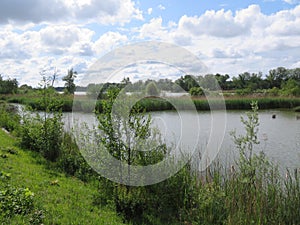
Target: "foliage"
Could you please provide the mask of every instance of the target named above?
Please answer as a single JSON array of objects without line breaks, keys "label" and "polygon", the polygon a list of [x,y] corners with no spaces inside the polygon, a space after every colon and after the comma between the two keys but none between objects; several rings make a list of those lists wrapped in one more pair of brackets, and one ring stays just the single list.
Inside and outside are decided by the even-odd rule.
[{"label": "foliage", "polygon": [[51,161],[56,161],[60,154],[62,141],[62,129],[61,114],[56,114],[51,117],[45,117],[47,118],[41,116],[37,113],[34,117],[28,113],[23,116],[23,123],[21,129],[21,146],[34,151],[39,152],[47,159]]},{"label": "foliage", "polygon": [[[119,160],[126,162],[129,165],[149,165],[159,162],[167,152],[166,146],[162,144],[158,136],[150,128],[150,117],[145,116],[142,110],[137,103],[131,110],[124,109],[130,104],[123,102],[120,106],[116,96],[124,94],[117,89],[110,89],[107,94],[109,98],[103,106],[103,112],[98,115],[99,124],[99,128],[101,132],[100,142],[109,150],[110,154]],[[145,215],[150,216],[150,212],[152,212],[154,205],[159,203],[159,202],[164,194],[166,196],[170,194],[167,187],[162,192],[162,188],[152,187],[132,187],[120,184],[111,185],[110,182],[104,182],[105,189],[112,189],[109,192],[114,194],[113,199],[117,212],[123,215],[125,220],[136,221],[146,221]],[[144,146],[146,142],[152,143],[154,147],[158,144],[161,146],[149,151],[140,151],[141,144]],[[125,113],[131,111],[128,118],[126,120]],[[139,138],[141,138],[143,143],[138,142]],[[153,218],[158,215],[152,213]],[[130,98],[126,98],[126,101],[130,101]],[[112,113],[113,106],[115,111]],[[129,178],[130,176],[130,168],[129,170]]]},{"label": "foliage", "polygon": [[75,141],[71,135],[67,133],[64,133],[63,136],[60,154],[59,158],[57,163],[59,168],[61,168],[66,174],[77,177],[81,180],[86,182],[90,180],[90,178],[95,177],[95,173],[87,163],[81,154]]},{"label": "foliage", "polygon": [[31,112],[24,113],[22,120],[24,121],[21,127],[21,146],[28,149],[39,152],[47,159],[51,161],[55,161],[59,156],[61,149],[63,128],[62,115],[60,111],[54,111],[60,107],[60,102],[58,102],[56,98],[53,97],[53,89],[49,85],[49,80],[43,76],[41,93],[42,97],[40,100],[40,104],[44,110],[41,114],[36,111],[35,115]]},{"label": "foliage", "polygon": [[282,88],[280,92],[282,94],[280,95],[289,96],[300,96],[300,81],[297,81],[293,79],[289,79],[288,81],[282,84]]},{"label": "foliage", "polygon": [[253,102],[251,103],[252,113],[248,112],[247,115],[247,120],[242,117],[241,116],[241,121],[244,125],[245,126],[246,134],[244,135],[237,136],[235,132],[231,133],[233,137],[235,143],[239,151],[239,158],[240,162],[239,164],[241,171],[244,176],[246,176],[249,171],[250,175],[252,172],[247,170],[255,169],[252,164],[254,146],[259,144],[257,133],[258,133],[259,122],[258,117],[258,104],[257,102]]},{"label": "foliage", "polygon": [[34,193],[32,192],[27,188],[17,188],[9,186],[4,189],[5,190],[0,190],[0,213],[5,217],[10,217],[14,215],[15,214],[28,214],[33,209],[34,205],[33,203]]},{"label": "foliage", "polygon": [[193,87],[199,87],[199,85],[194,76],[190,75],[185,75],[183,78],[183,76],[175,81],[176,84],[180,86],[180,87],[186,91],[188,91]]},{"label": "foliage", "polygon": [[239,158],[237,164],[237,171],[233,170],[233,175],[230,179],[226,180],[226,191],[229,214],[227,224],[275,224],[279,223],[280,217],[281,191],[279,179],[279,174],[276,168],[268,160],[262,151],[258,155],[255,151],[255,146],[259,145],[258,136],[258,129],[259,125],[258,114],[258,102],[252,102],[251,104],[252,112],[247,113],[247,119],[241,117],[241,121],[244,125],[246,131],[244,135],[239,135],[237,136],[235,132],[232,132],[233,139],[239,152]]},{"label": "foliage", "polygon": [[[93,180],[85,183],[75,177],[67,176],[63,173],[58,172],[57,168],[53,166],[50,167],[48,163],[40,154],[15,147],[18,151],[17,155],[8,155],[9,157],[5,159],[0,159],[0,167],[3,175],[9,175],[10,179],[4,178],[0,178],[0,188],[1,194],[9,184],[11,190],[19,190],[20,196],[24,196],[26,188],[34,194],[33,199],[33,208],[26,214],[11,214],[6,217],[2,216],[4,212],[0,211],[0,224],[56,224],[107,224],[116,225],[123,224],[121,220],[112,208],[95,206],[93,202],[97,191],[97,185]],[[17,143],[17,139],[4,133],[0,129],[0,144],[2,148],[7,149],[13,148]],[[51,182],[58,180],[58,185],[51,185]],[[22,200],[22,205],[26,204]],[[0,147],[0,154],[2,152]]]},{"label": "foliage", "polygon": [[63,81],[65,81],[65,87],[66,93],[70,94],[74,94],[76,87],[76,86],[74,82],[75,78],[76,78],[77,72],[72,70],[74,69],[72,67],[69,71],[68,69],[68,73],[64,78],[63,76]]},{"label": "foliage", "polygon": [[11,132],[16,131],[14,132],[18,133],[20,125],[20,117],[17,113],[16,110],[16,108],[12,106],[7,104],[4,102],[5,103],[0,103],[0,127],[4,128],[8,131]]},{"label": "foliage", "polygon": [[149,82],[151,83],[148,83],[146,87],[146,91],[147,95],[152,96],[159,96],[160,92],[160,91],[157,87],[157,85],[153,82]]},{"label": "foliage", "polygon": [[18,83],[16,79],[10,79],[4,80],[1,75],[0,73],[0,94],[12,94],[17,92],[18,87]]},{"label": "foliage", "polygon": [[203,96],[204,94],[204,92],[202,88],[200,87],[192,87],[189,91],[190,95],[193,96]]},{"label": "foliage", "polygon": [[204,76],[198,76],[197,78],[199,83],[201,87],[201,88],[213,91],[213,90],[217,90],[219,89],[218,80],[216,78],[218,77],[212,74],[208,74],[203,77]]}]

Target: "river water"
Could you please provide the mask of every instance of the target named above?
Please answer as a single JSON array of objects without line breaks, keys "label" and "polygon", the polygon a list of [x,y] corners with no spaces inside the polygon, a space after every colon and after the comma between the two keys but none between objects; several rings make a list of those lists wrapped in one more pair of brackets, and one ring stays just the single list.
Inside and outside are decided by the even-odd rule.
[{"label": "river water", "polygon": [[[206,149],[209,139],[213,144],[214,148],[218,148],[218,154],[215,160],[219,160],[224,164],[231,164],[238,154],[233,139],[231,132],[235,130],[237,135],[246,133],[240,118],[243,115],[246,119],[245,111],[227,111],[224,123],[226,126],[223,140],[219,137],[214,137],[212,130],[222,130],[222,125],[212,123],[213,117],[210,112],[206,111],[197,112],[196,115],[191,116],[190,112],[186,111],[178,113],[174,111],[163,111],[161,112],[151,112],[153,126],[158,127],[165,141],[169,145],[179,145],[184,148],[193,148],[197,149],[203,153]],[[260,144],[255,147],[255,152],[263,151],[270,160],[278,164],[282,171],[286,168],[292,169],[300,167],[300,121],[295,112],[282,110],[263,110],[259,112],[259,126],[258,137]],[[64,120],[66,129],[70,129],[74,125],[72,121],[76,121],[77,125],[84,122],[91,126],[97,124],[96,118],[93,114],[79,113],[64,113]],[[216,111],[214,117],[222,116],[222,112]],[[271,118],[276,114],[276,118]]]}]

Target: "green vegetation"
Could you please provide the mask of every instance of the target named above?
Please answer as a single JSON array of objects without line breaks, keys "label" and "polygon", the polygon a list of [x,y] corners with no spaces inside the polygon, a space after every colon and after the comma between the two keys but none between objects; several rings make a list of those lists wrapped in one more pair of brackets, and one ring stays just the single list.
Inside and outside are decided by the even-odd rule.
[{"label": "green vegetation", "polygon": [[147,95],[154,96],[159,96],[160,92],[160,90],[159,90],[154,82],[149,82],[151,83],[148,83],[146,87],[146,91]]},{"label": "green vegetation", "polygon": [[75,90],[76,90],[76,86],[74,82],[75,78],[76,78],[77,72],[72,70],[74,69],[73,68],[69,70],[68,69],[68,73],[64,78],[63,76],[63,81],[65,81],[65,93],[70,94],[74,94]]},{"label": "green vegetation", "polygon": [[204,94],[204,92],[202,88],[200,87],[192,87],[189,91],[190,95],[193,96],[203,96]]},{"label": "green vegetation", "polygon": [[[25,92],[35,95],[36,108],[44,111],[40,114],[32,112],[21,118],[3,101],[0,105],[0,125],[11,133],[0,130],[0,223],[5,224],[151,224],[155,225],[166,224],[277,224],[300,224],[300,180],[298,168],[294,172],[288,171],[285,178],[281,177],[276,166],[269,161],[263,153],[255,153],[252,148],[259,143],[257,138],[259,125],[258,108],[299,108],[300,98],[267,97],[269,92],[262,98],[253,96],[225,98],[227,109],[253,109],[241,121],[245,127],[245,134],[239,135],[233,132],[232,137],[240,155],[230,169],[216,163],[203,172],[195,171],[190,161],[175,175],[157,184],[135,187],[115,183],[96,174],[81,156],[79,148],[75,142],[72,133],[65,133],[62,128],[61,111],[65,106],[61,99],[70,99],[70,95],[58,95],[54,90],[49,79],[43,77],[42,86],[37,90],[24,89]],[[149,165],[161,161],[169,152],[165,144],[161,142],[159,135],[150,128],[150,117],[145,116],[145,111],[174,109],[169,102],[160,98],[146,98],[141,100],[131,108],[127,110],[123,107],[131,105],[123,102],[120,106],[115,102],[120,90],[115,87],[133,84],[124,78],[124,82],[113,87],[109,84],[97,104],[100,136],[96,136],[100,151],[104,145],[114,157],[130,165]],[[272,92],[282,93],[290,90],[297,95],[297,81],[291,81],[277,74],[297,74],[281,69],[272,72],[267,79],[272,83]],[[258,88],[250,85],[253,80],[257,81],[260,76],[240,75],[239,81],[231,81],[239,84],[244,96],[249,91]],[[175,84],[184,86],[187,91],[195,88],[192,77],[187,75]],[[207,99],[194,97],[194,102],[198,110],[209,109]],[[213,75],[204,77],[207,90],[214,96]],[[152,146],[151,143],[160,143],[158,147],[149,152],[138,151],[143,145]],[[188,110],[185,97],[173,99],[181,107]],[[227,76],[219,75],[218,80],[226,88]],[[76,102],[81,109],[85,109],[86,99]],[[126,111],[130,112],[127,121],[122,113]],[[143,142],[135,141],[134,137],[141,138]],[[217,104],[219,100],[214,100],[211,104]],[[111,114],[113,104],[115,112]],[[129,179],[131,173],[128,166]],[[28,100],[25,94],[24,102]],[[253,102],[254,97],[258,102]]]},{"label": "green vegetation", "polygon": [[[204,93],[212,98],[220,95],[221,89],[226,102],[227,109],[250,109],[250,102],[254,100],[259,102],[259,109],[291,108],[299,106],[300,88],[300,68],[288,69],[279,66],[277,69],[272,69],[264,76],[260,73],[252,73],[246,72],[239,74],[230,80],[229,75],[215,74],[208,74],[204,76],[199,76],[185,75],[174,81],[167,79],[139,81],[132,83],[129,78],[125,78],[119,83],[90,84],[86,87],[76,87],[87,92],[87,96],[76,97],[75,108],[79,111],[101,111],[103,107],[103,103],[107,100],[107,91],[111,88],[125,89],[132,94],[138,95],[142,92],[154,97],[141,100],[141,105],[146,108],[146,111],[169,110],[173,109],[172,105],[164,101],[166,100],[156,99],[161,95],[165,96],[164,92],[179,92],[186,91],[191,95],[198,110],[209,110],[208,103],[204,97]],[[36,110],[43,110],[44,108],[40,100],[43,96],[43,86],[35,89],[27,85],[23,85],[18,88],[16,80],[4,80],[0,75],[0,98],[11,103],[18,103],[27,105]],[[71,69],[63,79],[65,82],[65,94],[56,94],[53,85],[56,78],[55,74],[47,79],[50,83],[48,92],[51,92],[55,99],[61,103],[59,107],[63,112],[72,111],[75,85],[76,72]],[[91,99],[97,99],[96,107],[87,107],[90,103]],[[184,96],[175,100],[184,108]],[[61,87],[56,89],[62,90]]]},{"label": "green vegetation", "polygon": [[18,87],[18,83],[16,79],[9,79],[5,80],[3,79],[1,73],[0,76],[0,94],[12,94],[17,92]]},{"label": "green vegetation", "polygon": [[[293,173],[288,171],[286,178],[280,177],[277,168],[267,159],[263,153],[255,154],[252,149],[257,143],[258,122],[257,105],[252,104],[252,113],[247,114],[247,118],[241,119],[247,132],[243,135],[232,134],[240,154],[236,164],[232,166],[231,171],[219,165],[215,165],[207,169],[206,173],[197,173],[189,163],[176,174],[170,178],[157,184],[140,187],[132,187],[114,183],[93,173],[81,156],[76,145],[69,134],[63,135],[60,155],[55,162],[48,161],[41,152],[23,150],[18,147],[18,139],[0,130],[1,155],[0,160],[1,167],[0,180],[0,201],[1,223],[7,224],[119,224],[123,222],[135,224],[299,224],[300,213],[299,209],[300,205],[300,178],[297,169]],[[128,146],[118,146],[108,140],[115,140],[110,130],[108,113],[111,108],[108,104],[99,118],[103,131],[107,131],[107,138],[101,140],[107,145],[117,157],[133,164],[147,163],[160,159],[156,154],[147,156],[147,160],[138,161],[144,157],[133,154],[134,145],[130,154]],[[133,123],[127,124],[132,132],[139,134],[147,134],[149,127],[141,122],[143,115],[133,114]]]},{"label": "green vegetation", "polygon": [[123,224],[114,211],[107,207],[100,207],[94,204],[94,196],[97,195],[97,186],[92,183],[84,183],[77,178],[71,177],[59,172],[54,168],[38,154],[33,152],[23,150],[17,147],[17,140],[0,130],[0,141],[1,145],[0,150],[0,221],[1,224],[98,224]]}]

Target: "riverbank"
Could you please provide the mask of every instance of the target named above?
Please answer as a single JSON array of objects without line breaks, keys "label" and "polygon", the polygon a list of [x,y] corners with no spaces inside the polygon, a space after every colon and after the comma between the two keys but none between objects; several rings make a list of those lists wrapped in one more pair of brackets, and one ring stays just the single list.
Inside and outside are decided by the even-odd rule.
[{"label": "riverbank", "polygon": [[[292,109],[300,107],[300,97],[264,97],[246,96],[244,97],[224,97],[226,108],[228,110],[249,110],[251,101],[257,101],[258,103],[259,109]],[[85,112],[90,112],[94,110],[101,112],[103,107],[104,100],[98,100],[95,106],[93,99],[89,99],[88,96],[75,96],[75,102],[73,105],[74,96],[70,95],[56,95],[54,100],[60,102],[61,108],[63,112],[70,112],[74,110]],[[190,107],[187,103],[190,97],[184,96],[183,97],[161,98],[156,97],[144,98],[139,101],[140,105],[147,111],[157,111],[174,110],[174,104],[180,109],[187,109]],[[8,95],[6,96],[0,96],[0,99],[6,100],[7,102],[28,105],[33,108],[39,110],[43,109],[40,96],[14,95]],[[209,104],[205,97],[197,98],[193,97],[192,100],[197,110],[202,111],[206,111],[210,110],[210,103],[215,109],[222,108],[222,104],[220,104],[220,99],[211,99]],[[171,99],[173,104],[170,103],[169,99]]]},{"label": "riverbank", "polygon": [[116,212],[108,208],[102,208],[93,204],[94,198],[99,191],[97,185],[92,183],[85,183],[76,178],[61,173],[51,167],[49,163],[37,153],[25,150],[18,147],[16,138],[0,129],[0,224],[104,224],[102,225],[110,224],[114,225],[123,224],[121,219],[116,214]]}]

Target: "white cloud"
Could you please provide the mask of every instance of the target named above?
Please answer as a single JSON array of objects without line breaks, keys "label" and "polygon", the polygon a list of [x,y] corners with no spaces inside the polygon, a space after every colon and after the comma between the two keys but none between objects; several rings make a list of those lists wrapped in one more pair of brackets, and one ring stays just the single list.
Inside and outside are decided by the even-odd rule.
[{"label": "white cloud", "polygon": [[77,26],[73,25],[54,25],[52,26],[48,26],[40,31],[41,41],[43,45],[47,52],[50,52],[58,55],[72,53],[72,54],[87,55],[92,55],[91,47],[90,45],[94,32],[86,28],[81,28]]},{"label": "white cloud", "polygon": [[245,26],[245,24],[241,23],[234,18],[231,11],[227,11],[221,10],[217,11],[211,10],[206,12],[199,17],[196,16],[192,17],[184,16],[180,18],[179,24],[179,28],[191,33],[196,36],[201,35],[210,35],[218,37],[232,37],[236,36],[243,35],[249,32],[249,27]]},{"label": "white cloud", "polygon": [[147,12],[149,16],[150,15],[151,15],[153,11],[153,8],[148,8]]},{"label": "white cloud", "polygon": [[164,6],[161,4],[159,4],[158,7],[160,10],[165,10],[166,9],[165,6]]},{"label": "white cloud", "polygon": [[22,60],[33,56],[36,55],[36,50],[37,52],[40,48],[40,38],[38,33],[33,31],[28,31],[21,34],[16,33],[11,30],[10,28],[6,29],[5,28],[2,30],[0,30],[0,58],[5,59],[9,59]]},{"label": "white cloud", "polygon": [[[82,72],[100,56],[114,49],[131,41],[157,40],[182,46],[193,53],[199,56],[212,72],[235,74],[244,71],[265,71],[278,66],[292,67],[299,66],[300,38],[300,5],[295,6],[291,9],[279,11],[270,15],[264,14],[258,5],[250,5],[246,8],[235,11],[211,10],[196,16],[183,16],[177,21],[166,21],[161,17],[153,18],[134,28],[122,25],[133,18],[142,19],[142,15],[132,0],[109,0],[106,4],[93,0],[59,0],[53,1],[53,5],[48,6],[49,12],[43,12],[46,3],[35,0],[28,0],[28,4],[36,3],[35,9],[30,9],[31,14],[24,12],[18,13],[11,5],[16,4],[16,0],[9,1],[3,0],[0,4],[0,33],[0,73],[6,76],[15,77],[22,83],[37,84],[40,79],[39,74],[40,70],[46,67],[51,71],[56,67],[63,76],[70,67]],[[60,10],[70,10],[65,14],[55,14],[56,18],[51,17],[51,11],[60,4]],[[150,8],[143,13],[152,14],[154,9]],[[100,24],[107,24],[114,23],[114,26],[101,26]],[[4,12],[6,7],[11,14]],[[102,33],[99,38],[98,28]],[[93,20],[93,24],[85,25]],[[190,66],[196,69],[192,62]],[[98,24],[94,31],[94,24]]]},{"label": "white cloud", "polygon": [[78,19],[82,19],[86,18],[90,21],[96,22],[100,24],[114,24],[118,23],[122,25],[131,21],[132,19],[143,20],[142,11],[135,7],[135,3],[131,0],[115,0],[105,1],[91,0],[91,4],[84,7],[80,9],[76,15]]},{"label": "white cloud", "polygon": [[169,42],[185,47],[192,52],[200,56],[214,72],[223,72],[235,74],[235,73],[249,70],[259,72],[268,70],[279,65],[290,67],[298,61],[300,49],[300,30],[298,30],[300,17],[300,5],[292,9],[280,11],[274,14],[268,15],[262,13],[259,5],[251,5],[246,8],[234,12],[221,10],[217,11],[210,10],[201,15],[192,17],[187,16],[183,16],[179,19],[178,24],[173,22],[171,26],[162,26],[162,18],[154,18],[149,22],[140,27],[138,36],[142,39],[148,38],[152,40],[157,40]]},{"label": "white cloud", "polygon": [[29,0],[25,1],[13,0],[0,0],[0,23],[7,23],[11,22],[22,23],[20,24],[31,22],[35,23],[39,23],[43,21],[56,21],[60,19],[68,17],[69,13],[63,1],[58,0],[52,1],[49,5],[49,1]]},{"label": "white cloud", "polygon": [[300,2],[299,0],[282,0],[285,2],[292,5],[297,4],[299,4]]},{"label": "white cloud", "polygon": [[128,22],[132,19],[142,19],[142,13],[139,9],[135,7],[135,3],[131,0],[109,0],[105,1],[91,0],[55,0],[51,1],[47,0],[43,1],[37,0],[28,0],[24,1],[14,0],[0,0],[0,24],[6,24],[10,23],[17,24],[22,24],[31,23],[38,24],[44,22],[62,22],[70,21],[75,22],[81,20],[81,23],[84,19],[87,22],[93,21],[102,24],[106,24],[108,23],[113,24],[118,23],[123,24]]},{"label": "white cloud", "polygon": [[141,39],[150,38],[153,40],[154,39],[158,39],[165,38],[167,34],[166,33],[165,29],[162,25],[162,18],[160,17],[156,18],[152,18],[149,23],[147,23],[143,24],[141,28],[139,30],[139,36]]},{"label": "white cloud", "polygon": [[300,24],[300,5],[299,5],[294,8],[295,9],[281,11],[269,17],[272,22],[272,24],[268,27],[267,28],[267,32],[268,32],[275,35],[286,36],[293,36],[291,35],[299,36],[300,34],[300,28],[299,30]]},{"label": "white cloud", "polygon": [[192,44],[192,37],[191,37],[187,35],[181,34],[175,34],[177,33],[173,34],[173,41],[180,46],[187,46]]},{"label": "white cloud", "polygon": [[93,49],[98,55],[106,53],[109,51],[110,51],[120,45],[123,44],[128,41],[128,39],[126,35],[123,35],[118,32],[108,32],[104,34],[94,43]]}]

